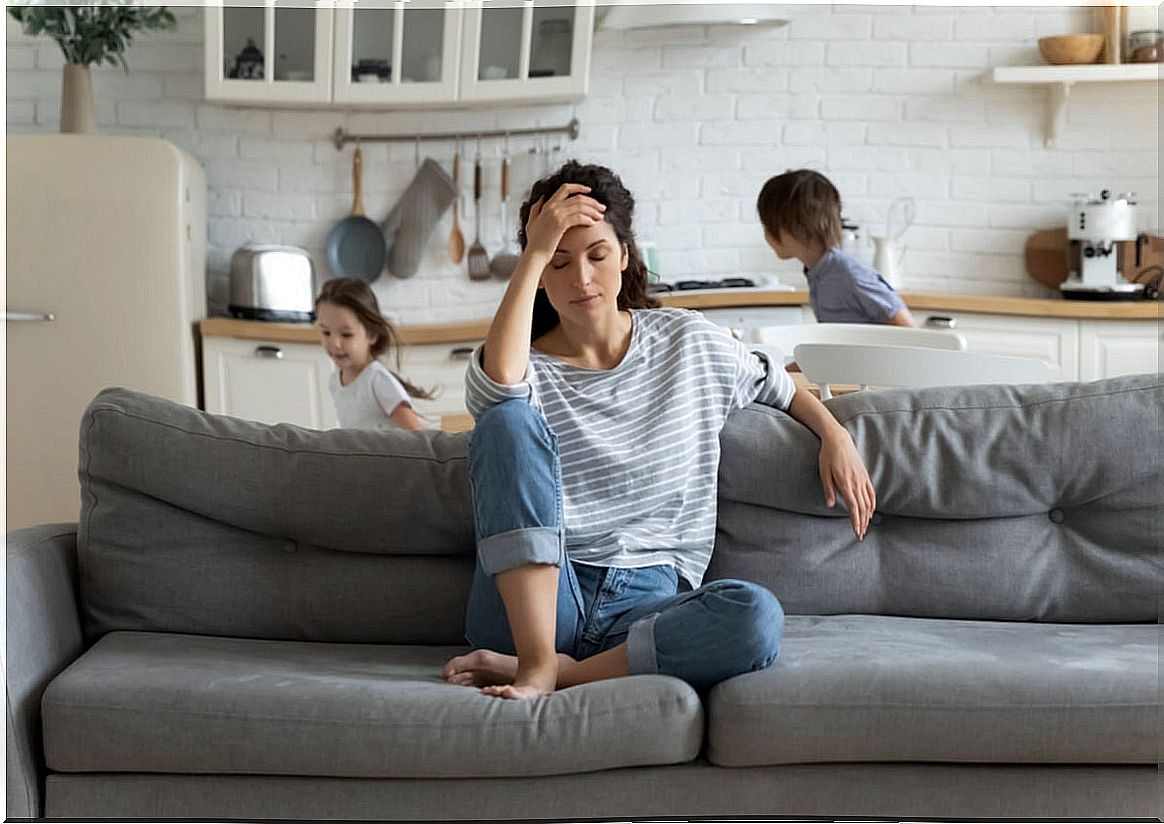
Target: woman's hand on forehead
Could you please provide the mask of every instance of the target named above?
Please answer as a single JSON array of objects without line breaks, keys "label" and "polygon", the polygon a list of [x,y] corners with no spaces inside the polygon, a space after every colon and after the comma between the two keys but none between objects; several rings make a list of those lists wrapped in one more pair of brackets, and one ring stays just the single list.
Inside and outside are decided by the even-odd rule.
[{"label": "woman's hand on forehead", "polygon": [[603,220],[606,206],[586,194],[591,188],[582,184],[566,183],[561,186],[545,202],[541,197],[531,205],[526,228],[527,247],[552,255],[566,231],[579,226],[591,226]]}]

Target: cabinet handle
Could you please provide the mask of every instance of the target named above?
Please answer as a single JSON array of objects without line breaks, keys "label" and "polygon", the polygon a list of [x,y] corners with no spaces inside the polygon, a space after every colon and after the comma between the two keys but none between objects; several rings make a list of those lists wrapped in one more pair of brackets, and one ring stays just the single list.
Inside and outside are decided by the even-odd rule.
[{"label": "cabinet handle", "polygon": [[454,347],[450,353],[450,359],[456,361],[465,361],[469,360],[475,347]]},{"label": "cabinet handle", "polygon": [[284,353],[282,349],[276,346],[265,345],[256,347],[255,352],[256,357],[272,359],[283,359]]},{"label": "cabinet handle", "polygon": [[37,321],[50,322],[55,320],[55,316],[53,313],[35,312],[27,312],[5,311],[5,322],[20,321]]},{"label": "cabinet handle", "polygon": [[934,329],[955,329],[957,320],[949,316],[928,316],[924,322],[922,327]]}]

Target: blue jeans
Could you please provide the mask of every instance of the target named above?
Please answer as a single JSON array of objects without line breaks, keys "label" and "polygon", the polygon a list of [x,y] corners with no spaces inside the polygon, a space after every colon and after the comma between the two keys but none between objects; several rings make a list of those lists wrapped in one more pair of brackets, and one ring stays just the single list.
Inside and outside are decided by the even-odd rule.
[{"label": "blue jeans", "polygon": [[543,416],[525,401],[513,400],[491,407],[478,417],[469,452],[477,548],[477,565],[467,607],[466,638],[472,646],[509,654],[515,652],[505,608],[492,577],[496,574],[525,564],[536,563],[559,566],[556,633],[556,650],[580,660],[626,642],[629,674],[659,673],[679,677],[701,691],[727,678],[766,667],[777,657],[784,613],[775,596],[762,586],[738,580],[717,580],[692,591],[670,565],[630,568],[596,567],[567,560],[557,439]]}]

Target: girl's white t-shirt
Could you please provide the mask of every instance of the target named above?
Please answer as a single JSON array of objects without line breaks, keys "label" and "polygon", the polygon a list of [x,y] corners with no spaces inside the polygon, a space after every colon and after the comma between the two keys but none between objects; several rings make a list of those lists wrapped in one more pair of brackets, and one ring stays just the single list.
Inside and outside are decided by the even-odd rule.
[{"label": "girl's white t-shirt", "polygon": [[389,428],[398,428],[390,417],[400,403],[411,404],[410,397],[401,383],[381,362],[374,360],[347,387],[340,384],[339,369],[333,372],[329,381],[329,388],[334,402],[339,423],[342,428],[368,429]]}]

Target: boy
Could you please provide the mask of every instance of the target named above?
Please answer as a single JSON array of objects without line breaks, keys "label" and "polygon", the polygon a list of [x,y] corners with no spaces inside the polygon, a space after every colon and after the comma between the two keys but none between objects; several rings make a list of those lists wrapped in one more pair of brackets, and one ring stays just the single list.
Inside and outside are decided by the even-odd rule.
[{"label": "boy", "polygon": [[841,201],[838,191],[827,178],[813,170],[801,169],[773,177],[764,184],[757,201],[757,209],[764,228],[766,241],[781,259],[798,258],[804,266],[809,288],[810,303],[818,323],[885,323],[909,327],[914,325],[912,317],[901,298],[876,270],[854,259],[841,249]]}]

